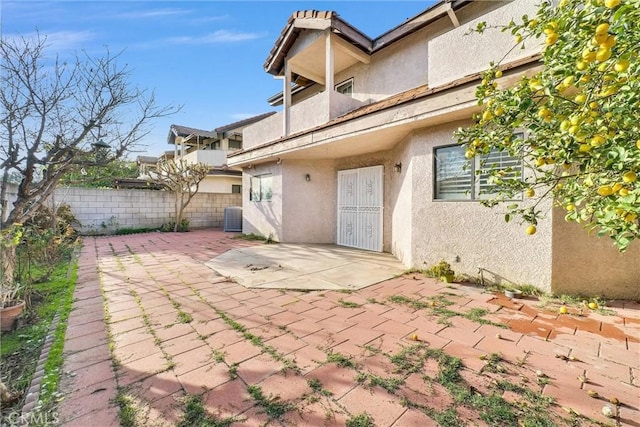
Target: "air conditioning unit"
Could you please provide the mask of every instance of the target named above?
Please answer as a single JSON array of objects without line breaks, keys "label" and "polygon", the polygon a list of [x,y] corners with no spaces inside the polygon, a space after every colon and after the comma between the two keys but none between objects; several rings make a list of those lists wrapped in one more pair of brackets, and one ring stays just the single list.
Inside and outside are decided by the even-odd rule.
[{"label": "air conditioning unit", "polygon": [[224,226],[223,228],[225,232],[242,232],[242,207],[226,207],[224,210]]}]

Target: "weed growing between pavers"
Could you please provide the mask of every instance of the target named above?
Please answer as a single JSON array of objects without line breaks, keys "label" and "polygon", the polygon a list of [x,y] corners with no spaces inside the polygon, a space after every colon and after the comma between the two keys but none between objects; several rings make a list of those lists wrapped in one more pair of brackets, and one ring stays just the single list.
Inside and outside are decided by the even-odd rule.
[{"label": "weed growing between pavers", "polygon": [[356,377],[356,381],[360,384],[370,387],[378,386],[386,390],[388,393],[393,394],[405,383],[404,379],[399,377],[390,377],[386,378],[381,376],[369,373],[360,372]]},{"label": "weed growing between pavers", "polygon": [[135,427],[136,425],[137,411],[132,397],[128,394],[124,388],[118,386],[118,389],[115,401],[119,408],[119,418],[121,427]]},{"label": "weed growing between pavers", "polygon": [[208,302],[197,290],[190,288],[199,299],[213,309],[225,323],[238,332],[249,342],[271,356],[276,361],[283,363],[286,369],[288,369],[296,373],[300,373],[301,371],[294,360],[288,358],[278,352],[275,348],[264,343],[262,338],[248,331],[246,327],[233,319],[226,313]]},{"label": "weed growing between pavers", "polygon": [[373,417],[365,412],[350,417],[346,422],[345,427],[375,427],[375,423]]},{"label": "weed growing between pavers", "polygon": [[183,416],[177,425],[177,427],[228,427],[237,422],[242,421],[242,419],[237,417],[228,417],[221,419],[207,413],[203,405],[201,396],[190,395],[185,400],[185,407]]},{"label": "weed growing between pavers", "polygon": [[331,352],[327,354],[326,363],[336,363],[339,367],[343,367],[353,369],[357,369],[358,367],[356,363],[351,356],[346,356],[340,353]]},{"label": "weed growing between pavers", "polygon": [[472,308],[470,311],[463,313],[452,310],[446,307],[453,305],[454,303],[446,298],[446,295],[456,295],[445,293],[436,296],[428,302],[423,301],[419,299],[407,297],[402,295],[392,295],[388,297],[388,301],[394,303],[408,306],[416,310],[430,309],[432,314],[438,317],[438,323],[450,326],[452,324],[447,320],[452,317],[462,317],[477,323],[491,325],[503,328],[507,328],[505,324],[494,322],[484,318],[490,311],[482,308]]},{"label": "weed growing between pavers", "polygon": [[265,414],[271,419],[282,420],[283,416],[288,412],[296,409],[296,405],[292,402],[284,401],[280,400],[279,396],[272,396],[266,397],[263,392],[260,386],[254,385],[248,385],[247,390],[251,397],[255,400],[257,404],[263,408]]},{"label": "weed growing between pavers", "polygon": [[193,317],[188,313],[184,312],[181,308],[181,304],[171,297],[170,293],[163,287],[161,285],[160,289],[163,294],[168,298],[172,305],[177,311],[177,323],[190,323],[193,321]]},{"label": "weed growing between pavers", "polygon": [[154,340],[154,344],[158,346],[163,355],[167,361],[167,365],[164,370],[172,369],[175,365],[171,354],[167,353],[161,344],[161,339],[157,335],[151,324],[151,322],[145,310],[142,305],[141,299],[135,290],[130,289],[130,293],[134,298],[142,314],[142,320],[148,332],[153,336]]},{"label": "weed growing between pavers", "polygon": [[341,299],[337,301],[342,307],[349,308],[358,308],[362,305],[355,302],[344,300],[345,299]]}]

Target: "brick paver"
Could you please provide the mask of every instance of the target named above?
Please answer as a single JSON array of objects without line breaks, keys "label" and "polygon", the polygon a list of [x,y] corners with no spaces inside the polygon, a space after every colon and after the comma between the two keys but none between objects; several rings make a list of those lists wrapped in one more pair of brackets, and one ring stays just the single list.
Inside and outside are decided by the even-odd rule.
[{"label": "brick paver", "polygon": [[[354,292],[324,291],[282,291],[275,289],[247,289],[216,274],[204,262],[233,248],[255,245],[214,229],[195,232],[86,238],[81,257],[75,307],[69,319],[61,389],[65,397],[60,406],[61,425],[118,425],[116,394],[131,398],[141,425],[175,425],[182,419],[187,395],[201,395],[206,412],[219,418],[235,417],[237,426],[265,425],[271,421],[264,402],[257,402],[249,393],[250,386],[258,386],[273,404],[290,402],[290,410],[272,425],[328,426],[345,424],[349,418],[365,412],[374,418],[376,426],[436,426],[436,417],[454,413],[460,424],[486,425],[477,407],[456,403],[449,390],[439,382],[438,352],[459,358],[463,364],[460,380],[477,393],[496,393],[515,405],[524,398],[515,392],[498,390],[494,386],[504,380],[557,399],[547,410],[558,419],[581,416],[583,425],[595,422],[614,425],[600,410],[612,397],[621,400],[619,425],[636,425],[640,415],[640,304],[629,302],[611,302],[603,313],[571,307],[572,315],[559,315],[553,302],[545,306],[535,299],[512,300],[471,285],[446,285],[413,272]],[[386,389],[380,385],[393,380],[400,382]],[[588,397],[587,389],[599,393],[599,398]]]}]

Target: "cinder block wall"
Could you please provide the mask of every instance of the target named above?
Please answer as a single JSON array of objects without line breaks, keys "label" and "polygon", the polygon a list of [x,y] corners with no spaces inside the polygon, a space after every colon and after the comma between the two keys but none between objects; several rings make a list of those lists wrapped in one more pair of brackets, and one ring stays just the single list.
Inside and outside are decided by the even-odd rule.
[{"label": "cinder block wall", "polygon": [[[48,201],[50,205],[68,204],[81,225],[78,230],[84,234],[107,234],[123,228],[158,227],[174,219],[174,194],[166,191],[126,189],[103,189],[59,187]],[[189,220],[191,228],[223,227],[224,209],[231,206],[242,206],[241,194],[213,193],[197,193],[185,210],[184,217]],[[10,189],[8,199],[11,204],[14,199],[15,189]]]}]

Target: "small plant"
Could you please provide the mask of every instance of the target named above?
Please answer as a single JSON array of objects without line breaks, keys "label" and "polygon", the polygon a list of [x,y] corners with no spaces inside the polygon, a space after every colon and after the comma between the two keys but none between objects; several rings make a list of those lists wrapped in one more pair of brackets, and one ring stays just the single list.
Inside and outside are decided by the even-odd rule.
[{"label": "small plant", "polygon": [[356,362],[354,362],[352,358],[344,355],[340,353],[332,353],[327,354],[327,363],[336,363],[340,367],[355,369],[357,368]]},{"label": "small plant", "polygon": [[256,385],[248,385],[247,391],[256,402],[256,403],[264,408],[264,412],[272,419],[281,420],[284,414],[297,408],[292,402],[282,401],[280,400],[279,396],[274,396],[266,397],[260,387]]},{"label": "small plant", "polygon": [[188,219],[184,218],[177,224],[177,226],[175,221],[170,221],[166,223],[161,226],[160,231],[167,232],[175,232],[173,231],[181,232],[185,232],[189,231],[189,223]]},{"label": "small plant", "polygon": [[346,308],[356,308],[361,307],[361,304],[354,302],[341,299],[338,301],[340,304],[340,305]]},{"label": "small plant", "polygon": [[351,416],[346,422],[346,427],[375,427],[375,423],[373,417],[365,412],[357,415]]},{"label": "small plant", "polygon": [[20,296],[22,292],[23,288],[20,283],[14,282],[11,286],[7,286],[5,283],[0,284],[0,308],[10,307],[17,304],[20,300]]},{"label": "small plant", "polygon": [[178,322],[183,323],[189,323],[193,321],[193,317],[188,313],[185,312],[181,310],[179,311],[178,312]]},{"label": "small plant", "polygon": [[443,259],[439,263],[431,267],[426,270],[426,275],[430,277],[435,277],[439,278],[443,281],[448,283],[452,282],[455,275],[455,273],[450,264]]}]

